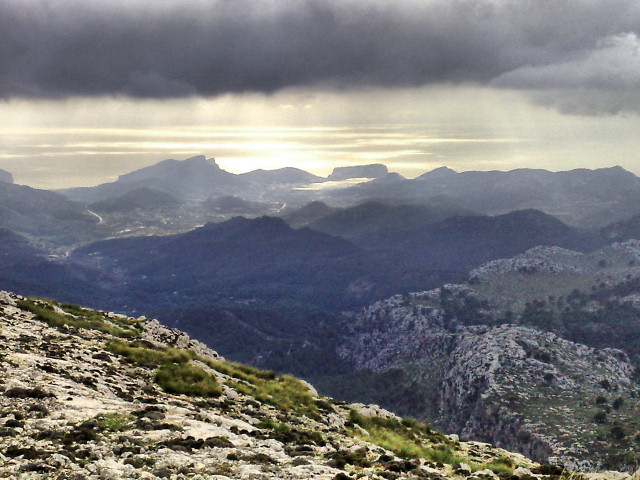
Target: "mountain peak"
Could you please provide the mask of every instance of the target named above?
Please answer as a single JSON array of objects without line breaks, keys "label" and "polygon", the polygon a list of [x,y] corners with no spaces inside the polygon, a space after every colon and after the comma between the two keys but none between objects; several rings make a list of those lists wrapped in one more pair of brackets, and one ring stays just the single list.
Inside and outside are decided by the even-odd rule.
[{"label": "mountain peak", "polygon": [[0,182],[11,183],[13,183],[13,177],[11,173],[7,171],[0,169]]},{"label": "mountain peak", "polygon": [[303,170],[292,167],[285,167],[273,170],[258,169],[245,173],[239,175],[239,177],[264,186],[278,185],[297,184],[303,185],[315,182],[323,181],[324,177],[319,177]]},{"label": "mountain peak", "polygon": [[152,178],[175,178],[175,176],[182,176],[195,173],[193,169],[197,169],[198,174],[210,174],[222,171],[213,158],[208,159],[203,155],[198,155],[181,161],[173,159],[168,159],[147,167],[142,168],[119,176],[118,181],[121,182],[133,183]]},{"label": "mountain peak", "polygon": [[445,166],[441,166],[426,173],[417,178],[427,178],[431,179],[436,178],[441,178],[451,176],[458,174],[456,171]]},{"label": "mountain peak", "polygon": [[388,170],[386,166],[382,164],[370,164],[368,165],[363,165],[340,167],[335,167],[330,176],[329,174],[328,180],[335,181],[340,181],[355,178],[379,178],[388,174]]},{"label": "mountain peak", "polygon": [[193,156],[182,161],[183,164],[191,166],[195,165],[202,166],[213,167],[218,170],[221,170],[217,163],[214,157],[208,159],[203,155]]}]

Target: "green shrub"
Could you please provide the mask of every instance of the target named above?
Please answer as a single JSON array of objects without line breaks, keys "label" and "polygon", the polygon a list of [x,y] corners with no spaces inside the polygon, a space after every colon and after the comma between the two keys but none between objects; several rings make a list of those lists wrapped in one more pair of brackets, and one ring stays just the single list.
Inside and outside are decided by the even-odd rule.
[{"label": "green shrub", "polygon": [[285,412],[293,412],[304,415],[314,419],[320,418],[314,399],[305,385],[297,379],[288,375],[284,375],[271,380],[256,380],[251,384],[239,382],[227,382],[226,384],[240,393],[250,396],[261,402],[271,405]]},{"label": "green shrub", "polygon": [[100,429],[112,432],[121,432],[132,429],[133,427],[130,416],[126,414],[114,413],[109,413],[105,414],[101,414],[96,417],[96,421]]},{"label": "green shrub", "polygon": [[445,464],[456,465],[465,462],[465,459],[459,455],[457,455],[449,445],[440,444],[428,450],[426,457],[428,460]]},{"label": "green shrub", "polygon": [[120,340],[113,340],[108,342],[105,348],[112,353],[122,356],[128,361],[137,365],[150,367],[154,366],[158,367],[155,373],[154,380],[161,388],[170,393],[209,397],[219,396],[222,392],[221,386],[214,377],[199,367],[189,364],[190,360],[197,356],[189,350],[170,348],[156,348],[144,342],[138,341],[127,343]]},{"label": "green shrub", "polygon": [[496,458],[489,463],[484,466],[491,470],[495,473],[499,475],[509,476],[513,475],[514,470],[515,466],[513,460],[508,457],[502,456]]},{"label": "green shrub", "polygon": [[[367,431],[369,435],[361,437],[375,444],[391,451],[403,458],[426,458],[441,461],[434,458],[444,458],[444,451],[427,447],[432,441],[443,440],[444,436],[439,436],[428,427],[414,420],[408,419],[400,422],[392,418],[372,417],[363,416],[353,409],[349,418],[352,423],[358,425]],[[357,429],[354,434],[358,435]]]},{"label": "green shrub", "polygon": [[103,316],[97,312],[91,310],[87,310],[77,307],[73,312],[78,314],[78,316],[67,315],[56,312],[51,305],[41,302],[37,303],[32,300],[18,300],[18,307],[31,312],[39,319],[45,322],[51,326],[60,329],[66,327],[101,331],[117,337],[126,338],[132,338],[138,336],[138,332],[129,328],[124,329],[107,322]]},{"label": "green shrub", "polygon": [[183,364],[187,363],[194,355],[187,350],[170,348],[155,349],[142,346],[140,342],[135,342],[127,343],[120,340],[113,340],[108,342],[105,348],[112,353],[125,357],[129,362],[144,366],[154,366],[164,364],[173,364],[171,363]]},{"label": "green shrub", "polygon": [[602,424],[606,423],[607,419],[607,415],[604,411],[600,410],[594,415],[593,419],[595,423]]},{"label": "green shrub", "polygon": [[216,379],[201,368],[196,366],[187,364],[174,363],[160,366],[156,372],[154,380],[167,392],[177,394],[194,395],[206,397],[211,397],[218,396],[222,393],[222,389]]},{"label": "green shrub", "polygon": [[213,361],[209,359],[201,358],[200,360],[207,364],[211,368],[231,377],[253,384],[257,383],[261,380],[272,380],[276,379],[276,373],[270,370],[262,370],[245,365],[233,362],[227,362]]},{"label": "green shrub", "polygon": [[266,371],[237,363],[213,361],[202,357],[197,358],[216,371],[241,381],[237,382],[227,382],[228,386],[243,394],[251,396],[261,402],[269,404],[284,411],[302,414],[315,419],[320,418],[317,405],[307,386],[295,377],[288,375],[277,376],[273,371]]}]

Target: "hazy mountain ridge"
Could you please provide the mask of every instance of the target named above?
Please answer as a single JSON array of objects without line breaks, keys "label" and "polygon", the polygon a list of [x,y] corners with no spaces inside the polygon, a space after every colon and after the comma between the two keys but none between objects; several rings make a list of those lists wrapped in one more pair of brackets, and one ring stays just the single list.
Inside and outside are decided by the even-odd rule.
[{"label": "hazy mountain ridge", "polygon": [[279,211],[279,205],[271,203],[247,201],[235,196],[222,196],[220,197],[212,197],[202,203],[204,207],[211,210],[224,215],[228,215],[259,216],[269,211],[275,213]]},{"label": "hazy mountain ridge", "polygon": [[289,167],[285,167],[280,169],[268,170],[260,169],[241,174],[239,174],[239,177],[260,185],[303,185],[311,183],[326,181],[326,179],[297,168]]},{"label": "hazy mountain ridge", "polygon": [[162,190],[156,188],[144,186],[129,191],[121,196],[113,197],[100,201],[89,204],[88,208],[94,212],[107,213],[126,212],[137,209],[155,209],[170,206],[178,205],[179,201],[172,195]]},{"label": "hazy mountain ridge", "polygon": [[42,250],[35,247],[27,239],[8,230],[0,228],[0,284],[7,288],[35,295],[63,297],[66,301],[80,302],[92,298],[98,302],[106,298],[105,294],[108,289],[113,287],[112,280],[109,275],[89,267],[69,263]]},{"label": "hazy mountain ridge", "polygon": [[220,169],[213,159],[207,159],[203,156],[195,156],[182,161],[170,159],[158,163],[126,174],[120,175],[117,181],[92,187],[84,187],[64,190],[62,193],[75,200],[89,202],[101,201],[110,197],[123,195],[134,189],[142,187],[151,187],[163,190],[181,200],[198,201],[204,200],[215,194],[219,195],[232,194],[240,189],[247,188],[249,184],[237,176]]},{"label": "hazy mountain ridge", "polygon": [[[411,181],[392,173],[356,186],[313,190],[299,187],[322,183],[326,180],[297,169],[262,170],[236,175],[223,171],[214,160],[200,156],[181,161],[169,160],[123,175],[115,182],[94,187],[68,190],[64,194],[85,203],[71,202],[54,193],[0,181],[0,226],[28,236],[41,246],[64,252],[71,246],[99,239],[149,234],[172,234],[188,231],[206,223],[224,221],[237,214],[253,217],[264,215],[288,216],[310,202],[324,200],[332,209],[339,205],[345,213],[333,212],[335,221],[345,216],[344,225],[323,225],[332,222],[331,217],[322,220],[321,212],[303,214],[296,220],[295,227],[315,222],[318,229],[378,243],[393,241],[398,237],[412,238],[418,225],[455,215],[467,217],[472,210],[478,215],[536,207],[548,213],[555,213],[566,222],[583,226],[601,225],[606,222],[626,221],[638,212],[638,178],[622,169],[579,170],[555,173],[539,170],[519,170],[508,172],[454,172],[449,169],[437,169]],[[382,203],[396,208],[396,212],[380,212],[376,221],[373,209],[370,226],[358,225],[348,216],[372,202]],[[623,230],[604,232],[599,244],[618,235],[631,235]],[[413,226],[408,212],[412,208],[434,218],[416,218]],[[358,166],[345,170],[358,173]],[[378,230],[371,236],[367,235],[372,228]],[[404,218],[397,224],[395,216]],[[389,228],[382,234],[386,223]]]},{"label": "hazy mountain ridge", "polygon": [[[433,204],[436,199],[445,197],[462,209],[488,215],[504,214],[517,209],[537,209],[557,217],[569,225],[585,228],[599,228],[615,221],[621,221],[639,213],[640,179],[621,167],[603,168],[594,170],[580,169],[562,172],[528,169],[519,169],[506,172],[494,171],[483,172],[475,171],[458,173],[445,167],[428,172],[414,179],[407,179],[395,173],[389,173],[384,165],[379,164],[336,168],[327,179],[298,169],[286,168],[271,171],[259,170],[238,175],[221,170],[214,160],[198,156],[181,161],[169,160],[123,175],[115,182],[87,188],[67,189],[63,193],[73,199],[91,202],[121,195],[134,188],[144,186],[162,189],[184,201],[201,202],[210,197],[235,196],[250,201],[282,202],[290,206],[300,207],[312,201],[324,201],[335,206],[348,207],[371,200],[384,199],[385,203]],[[310,189],[302,188],[336,178],[349,179],[355,176],[374,179],[367,182],[345,188]]]},{"label": "hazy mountain ridge", "polygon": [[459,173],[447,168],[433,170],[413,179],[396,179],[383,183],[379,181],[356,186],[344,193],[360,199],[375,195],[407,201],[424,201],[435,195],[447,195],[463,207],[485,214],[501,214],[518,209],[534,208],[555,216],[568,224],[581,227],[601,227],[613,221],[625,219],[637,213],[637,208],[631,205],[630,199],[638,199],[640,194],[640,178],[620,167],[611,167],[592,170],[581,169],[559,172],[529,169],[518,169],[510,171],[472,171]]},{"label": "hazy mountain ridge", "polygon": [[281,216],[286,222],[294,228],[297,228],[308,225],[317,220],[319,220],[338,210],[336,207],[331,207],[320,201],[313,201],[296,210],[281,214]]},{"label": "hazy mountain ridge", "polygon": [[[130,297],[128,290],[142,289],[148,295],[172,294],[178,303],[185,303],[187,298],[198,303],[235,300],[267,302],[289,298],[338,311],[344,308],[362,305],[383,295],[464,279],[469,269],[486,261],[514,254],[541,244],[571,247],[582,244],[583,234],[540,212],[525,211],[494,217],[452,217],[435,223],[436,218],[447,215],[437,210],[417,206],[391,207],[380,204],[366,204],[361,207],[335,213],[344,229],[341,233],[348,239],[351,228],[355,244],[342,238],[304,228],[295,230],[274,217],[260,217],[252,220],[240,217],[217,224],[210,224],[183,234],[107,240],[75,249],[69,260],[97,267],[107,274],[112,271],[126,278],[127,288],[113,297]],[[350,221],[358,218],[359,212],[364,212],[364,223]]]},{"label": "hazy mountain ridge", "polygon": [[342,239],[306,229],[294,231],[281,220],[270,217],[261,217],[253,220],[237,217],[221,224],[210,224],[187,233],[170,236],[142,237],[104,241],[78,249],[73,252],[71,259],[94,265],[98,262],[107,273],[113,264],[127,279],[127,285],[116,297],[130,298],[130,307],[136,306],[134,299],[139,289],[158,300],[144,301],[146,305],[166,305],[163,295],[169,294],[180,304],[241,300],[276,301],[281,298],[297,298],[301,300],[324,302],[324,295],[331,293],[332,302],[347,301],[349,295],[345,293],[349,283],[355,279],[352,273],[342,274],[341,268],[353,269],[350,265],[358,261],[360,250],[352,244]]},{"label": "hazy mountain ridge", "polygon": [[15,232],[29,237],[37,245],[54,248],[60,245],[68,245],[99,238],[101,232],[98,219],[81,205],[76,203],[57,193],[4,182],[0,182],[0,227],[9,229]]},{"label": "hazy mountain ridge", "polygon": [[380,234],[381,230],[388,231],[400,230],[409,226],[416,228],[424,227],[454,216],[471,215],[469,211],[452,206],[428,205],[388,205],[378,201],[370,201],[358,205],[333,212],[307,224],[309,228],[364,243],[369,239],[371,234]]}]

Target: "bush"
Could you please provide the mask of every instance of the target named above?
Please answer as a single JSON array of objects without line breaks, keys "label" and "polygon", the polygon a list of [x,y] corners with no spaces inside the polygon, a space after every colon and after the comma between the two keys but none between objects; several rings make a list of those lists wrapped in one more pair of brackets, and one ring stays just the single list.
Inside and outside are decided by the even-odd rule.
[{"label": "bush", "polygon": [[430,449],[427,454],[426,458],[432,461],[441,463],[445,464],[458,465],[466,460],[460,456],[455,454],[450,446],[446,445],[439,445],[434,448]]},{"label": "bush", "polygon": [[139,342],[126,343],[120,340],[114,340],[107,343],[106,349],[112,353],[125,357],[129,362],[144,366],[154,366],[164,364],[176,363],[181,364],[187,363],[194,355],[187,350],[170,348],[164,348],[158,350],[141,346]]},{"label": "bush", "polygon": [[257,383],[257,380],[272,380],[276,379],[276,373],[270,370],[262,370],[245,365],[233,362],[227,362],[213,361],[206,359],[200,359],[203,361],[211,368],[231,377],[253,384]]},{"label": "bush", "polygon": [[611,428],[610,433],[611,437],[616,440],[621,440],[625,438],[626,437],[626,433],[622,427],[618,425],[616,425]]},{"label": "bush", "polygon": [[79,306],[74,311],[78,316],[67,315],[56,312],[51,305],[44,303],[37,303],[31,300],[18,300],[18,307],[31,312],[39,319],[56,328],[63,328],[67,327],[101,331],[117,337],[126,338],[132,338],[138,336],[137,332],[128,328],[124,329],[107,322],[103,316],[94,311],[81,309]]},{"label": "bush", "polygon": [[595,414],[593,418],[594,422],[599,423],[597,424],[602,424],[606,423],[607,417],[606,413],[604,411],[600,410]]},{"label": "bush", "polygon": [[513,475],[515,465],[512,459],[508,457],[504,456],[500,456],[486,464],[486,468],[490,469],[495,473],[499,475],[509,476]]},{"label": "bush", "polygon": [[222,393],[222,389],[216,379],[201,368],[193,365],[175,363],[163,365],[158,368],[154,379],[166,392],[177,394],[194,395],[206,397],[211,397],[218,396]]},{"label": "bush", "polygon": [[624,399],[621,397],[617,397],[612,404],[612,406],[615,410],[619,410],[624,403]]},{"label": "bush", "polygon": [[[372,417],[366,417],[352,409],[349,419],[352,423],[358,425],[367,431],[370,435],[365,438],[375,444],[392,451],[402,458],[426,458],[433,461],[439,461],[446,463],[460,462],[464,460],[453,453],[450,445],[446,444],[446,437],[433,431],[427,426],[412,419],[405,419],[401,422],[392,418]],[[434,443],[440,443],[433,447],[427,446]]]},{"label": "bush", "polygon": [[213,361],[202,357],[197,357],[211,368],[233,378],[240,380],[240,382],[230,382],[226,384],[241,393],[254,397],[258,401],[269,404],[284,411],[302,414],[315,419],[320,418],[317,405],[307,386],[302,382],[294,377],[289,375],[276,376],[275,372],[268,370],[262,370],[237,363]]},{"label": "bush", "polygon": [[128,430],[132,428],[131,418],[129,415],[117,413],[109,413],[105,414],[101,414],[96,417],[96,421],[100,429],[101,430],[105,430],[111,432],[120,432]]}]

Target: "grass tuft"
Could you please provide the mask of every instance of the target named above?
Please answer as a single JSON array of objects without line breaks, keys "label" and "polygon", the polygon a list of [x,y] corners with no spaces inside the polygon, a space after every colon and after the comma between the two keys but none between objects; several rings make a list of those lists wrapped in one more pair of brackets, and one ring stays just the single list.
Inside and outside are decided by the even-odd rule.
[{"label": "grass tuft", "polygon": [[212,397],[218,396],[223,392],[216,378],[197,366],[188,363],[197,356],[189,350],[170,348],[156,348],[145,342],[137,341],[127,343],[117,339],[108,342],[105,348],[112,353],[122,356],[129,362],[146,367],[158,367],[155,373],[154,380],[162,389],[169,393],[182,394],[193,396]]},{"label": "grass tuft", "polygon": [[139,342],[133,342],[127,343],[120,340],[112,340],[107,343],[106,349],[112,353],[125,357],[129,362],[144,366],[155,366],[165,364],[183,364],[187,363],[195,356],[187,350],[182,349],[168,348],[157,349],[148,347]]},{"label": "grass tuft", "polygon": [[201,368],[193,365],[175,363],[160,366],[156,372],[155,379],[156,383],[167,392],[177,394],[183,394],[193,396],[213,397],[218,396],[222,393],[221,387],[215,378]]},{"label": "grass tuft", "polygon": [[314,419],[319,419],[320,417],[316,403],[307,386],[301,381],[290,375],[277,376],[273,371],[266,371],[237,363],[213,361],[205,358],[198,358],[211,368],[240,381],[227,381],[228,386],[243,394],[251,396],[261,402],[266,403],[286,412],[292,412],[304,415]]},{"label": "grass tuft", "polygon": [[116,337],[125,338],[133,338],[138,336],[139,334],[136,330],[132,329],[130,324],[126,324],[124,328],[117,326],[110,320],[105,319],[103,315],[97,312],[79,307],[69,308],[65,311],[69,314],[62,314],[54,310],[53,306],[47,303],[39,301],[38,303],[30,299],[31,300],[18,300],[18,307],[32,313],[39,319],[56,328],[81,328],[89,330],[94,330],[109,334]]},{"label": "grass tuft", "polygon": [[115,413],[107,413],[105,414],[101,414],[96,417],[96,421],[100,429],[106,431],[114,433],[117,432],[121,432],[129,430],[133,428],[132,418],[127,414]]},{"label": "grass tuft", "polygon": [[393,452],[400,457],[405,459],[416,458],[424,458],[432,461],[454,465],[466,461],[463,457],[456,455],[446,436],[434,431],[426,425],[409,418],[399,421],[392,418],[367,417],[352,409],[349,420],[367,431],[368,436],[364,436],[355,429],[353,433],[375,444]]},{"label": "grass tuft", "polygon": [[489,463],[486,464],[485,467],[491,470],[495,473],[500,476],[510,477],[513,473],[515,469],[515,465],[512,459],[505,456],[501,456],[494,459]]}]

